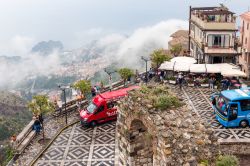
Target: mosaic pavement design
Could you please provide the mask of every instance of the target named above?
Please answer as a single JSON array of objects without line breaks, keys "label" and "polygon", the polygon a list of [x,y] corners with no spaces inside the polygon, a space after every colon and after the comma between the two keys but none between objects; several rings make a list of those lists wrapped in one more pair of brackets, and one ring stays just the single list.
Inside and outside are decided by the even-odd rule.
[{"label": "mosaic pavement design", "polygon": [[103,124],[94,128],[84,128],[78,123],[68,128],[60,134],[50,147],[46,151],[43,155],[37,162],[35,165],[40,166],[113,166],[115,162],[115,121],[110,123]]},{"label": "mosaic pavement design", "polygon": [[[94,128],[84,128],[78,123],[68,128],[61,133],[51,146],[43,155],[37,162],[35,165],[40,166],[115,166],[115,122],[109,123],[103,124]],[[206,88],[182,87],[184,88],[180,90],[178,86],[170,85],[173,92],[180,96],[183,101],[188,105],[189,105],[193,112],[199,116],[202,120],[210,124],[215,131],[215,135],[219,137],[219,141],[224,142],[250,142],[250,128],[235,128],[227,129],[218,123],[213,112],[209,99],[210,96],[213,92]]]},{"label": "mosaic pavement design", "polygon": [[214,92],[207,88],[206,88],[183,87],[181,91],[178,86],[175,86],[171,85],[171,89],[177,94],[181,94],[181,98],[189,105],[191,106],[193,111],[204,121],[209,124],[215,131],[215,135],[219,137],[218,138],[220,142],[250,142],[250,129],[249,127],[245,128],[233,128],[227,129],[220,124],[215,118],[215,115],[213,114],[213,110],[210,103],[209,98]]}]

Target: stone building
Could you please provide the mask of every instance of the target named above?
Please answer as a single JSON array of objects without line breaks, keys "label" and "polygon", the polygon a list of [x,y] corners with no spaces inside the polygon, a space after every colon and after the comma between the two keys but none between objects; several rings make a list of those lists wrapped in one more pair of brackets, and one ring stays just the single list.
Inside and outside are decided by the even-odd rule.
[{"label": "stone building", "polygon": [[214,131],[200,122],[199,118],[184,106],[185,107],[173,108],[165,110],[159,110],[154,107],[152,102],[150,102],[150,98],[155,95],[162,95],[154,93],[161,91],[165,94],[170,94],[169,89],[167,90],[158,89],[154,87],[148,87],[153,93],[145,93],[139,90],[130,92],[128,97],[120,102],[117,125],[118,154],[119,158],[118,165],[141,166],[151,166],[186,165],[184,166],[197,165],[202,161],[207,161],[213,166],[219,151],[217,140],[213,133]]},{"label": "stone building", "polygon": [[170,36],[171,37],[173,38],[168,42],[168,50],[172,50],[170,49],[175,45],[180,44],[182,46],[182,50],[180,54],[181,55],[188,55],[188,41],[189,37],[188,39],[189,34],[188,30],[179,30],[177,31]]},{"label": "stone building", "polygon": [[250,78],[250,26],[249,28],[250,20],[250,11],[249,11],[247,12],[246,12],[241,15],[240,14],[241,21],[240,36],[240,40],[242,47],[242,54],[239,58],[239,62],[242,68],[242,72],[243,70],[247,75],[248,78]]},{"label": "stone building", "polygon": [[234,13],[230,11],[223,5],[217,7],[196,7],[194,8],[190,6],[189,31],[189,47],[190,55],[197,59],[198,63],[232,63],[237,64],[238,62],[239,49],[237,44],[236,31],[237,33],[236,21],[236,17]]}]

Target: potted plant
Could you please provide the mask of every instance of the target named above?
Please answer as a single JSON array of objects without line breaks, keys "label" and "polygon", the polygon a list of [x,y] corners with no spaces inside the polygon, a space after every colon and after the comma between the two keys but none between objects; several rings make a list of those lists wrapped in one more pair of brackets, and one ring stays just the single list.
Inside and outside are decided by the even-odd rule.
[{"label": "potted plant", "polygon": [[189,87],[193,87],[194,85],[194,83],[193,78],[192,80],[191,78],[187,80],[187,82]]},{"label": "potted plant", "polygon": [[214,87],[216,89],[220,89],[221,88],[221,84],[220,81],[216,81]]},{"label": "potted plant", "polygon": [[172,84],[176,84],[176,78],[174,77],[170,77],[169,79],[169,83]]},{"label": "potted plant", "polygon": [[208,80],[208,78],[205,78],[201,80],[201,87],[209,87]]}]

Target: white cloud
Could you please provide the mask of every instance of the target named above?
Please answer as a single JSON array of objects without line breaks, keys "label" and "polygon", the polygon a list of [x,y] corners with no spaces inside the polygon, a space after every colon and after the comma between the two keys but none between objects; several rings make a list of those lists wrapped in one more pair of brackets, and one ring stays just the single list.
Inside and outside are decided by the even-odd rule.
[{"label": "white cloud", "polygon": [[28,76],[47,75],[55,73],[61,67],[59,54],[57,52],[53,52],[53,53],[47,56],[41,56],[37,54],[28,54],[28,56],[22,59],[21,63],[18,62],[14,63],[10,63],[3,61],[1,62],[0,69],[0,85],[10,85],[8,86],[14,85],[18,83],[28,77]]},{"label": "white cloud", "polygon": [[7,55],[8,56],[26,56],[30,51],[35,42],[34,38],[26,36],[17,35],[13,37],[10,40],[6,41],[2,41],[0,44],[0,48],[3,54]]},{"label": "white cloud", "polygon": [[163,21],[152,26],[149,26],[136,29],[128,38],[124,36],[119,34],[115,34],[109,35],[103,38],[98,41],[100,46],[105,46],[105,50],[104,52],[105,56],[112,60],[120,61],[122,65],[133,67],[138,67],[138,63],[141,56],[148,56],[154,50],[159,48],[163,48],[167,49],[171,34],[180,29],[188,29],[188,22],[180,20],[169,20],[167,21]]},{"label": "white cloud", "polygon": [[[139,68],[143,63],[140,58],[142,56],[148,56],[154,50],[160,48],[167,48],[168,43],[170,35],[179,29],[187,29],[188,25],[186,21],[178,20],[169,20],[167,21],[163,21],[157,24],[150,26],[139,28],[134,31],[131,35],[127,36],[119,34],[111,34],[101,38],[97,41],[96,46],[103,56],[111,61],[111,62],[116,61],[120,62],[120,65],[135,68]],[[53,73],[63,66],[60,65],[61,60],[59,54],[55,52],[46,57],[35,54],[28,53],[31,48],[31,45],[33,45],[34,39],[28,37],[20,36],[15,36],[10,42],[9,48],[12,48],[17,54],[14,55],[28,55],[23,57],[22,63],[12,64],[1,62],[0,69],[0,85],[4,85],[21,81],[30,75],[41,75],[39,74],[48,75]],[[91,30],[90,33],[95,32],[99,33],[99,30]]]}]

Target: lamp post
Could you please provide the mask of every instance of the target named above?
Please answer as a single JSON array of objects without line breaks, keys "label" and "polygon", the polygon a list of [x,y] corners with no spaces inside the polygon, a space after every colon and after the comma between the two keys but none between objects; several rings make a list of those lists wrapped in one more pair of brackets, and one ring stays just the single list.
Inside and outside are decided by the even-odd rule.
[{"label": "lamp post", "polygon": [[112,89],[112,74],[116,72],[117,71],[113,71],[111,72],[106,70],[108,69],[104,68],[104,70],[109,76],[109,80],[110,92]]},{"label": "lamp post", "polygon": [[146,73],[145,80],[147,85],[148,79],[148,75],[147,68],[147,64],[149,60],[149,59],[144,58],[146,57],[141,56],[141,59],[145,61],[146,65]]},{"label": "lamp post", "polygon": [[67,118],[68,120],[67,115],[66,102],[67,104],[66,99],[66,89],[71,89],[69,88],[71,87],[67,86],[58,85],[58,86],[62,91],[64,95],[64,99],[65,103],[64,107],[65,111],[65,121],[66,125],[68,124],[67,121],[68,123]]}]

